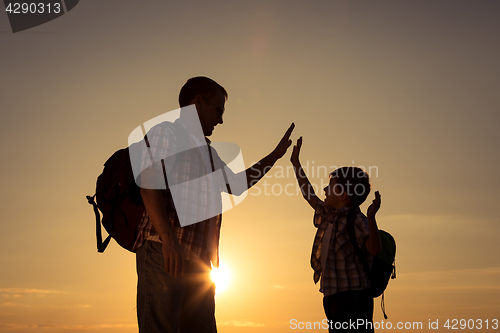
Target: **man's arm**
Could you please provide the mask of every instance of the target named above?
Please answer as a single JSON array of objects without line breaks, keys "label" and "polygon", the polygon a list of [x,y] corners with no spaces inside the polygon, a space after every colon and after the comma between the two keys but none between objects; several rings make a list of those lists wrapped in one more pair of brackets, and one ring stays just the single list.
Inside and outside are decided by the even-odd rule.
[{"label": "man's arm", "polygon": [[302,136],[297,141],[297,145],[294,146],[290,160],[294,168],[295,174],[300,188],[304,198],[310,204],[313,209],[317,209],[316,208],[317,203],[321,201],[315,194],[314,190],[305,173],[301,166],[299,159],[300,150],[302,143]]},{"label": "man's arm", "polygon": [[369,236],[365,242],[365,248],[373,255],[379,255],[382,249],[380,236],[378,227],[376,221],[375,216],[380,207],[381,203],[381,196],[377,190],[375,193],[375,198],[372,203],[369,207],[367,213],[367,218],[369,226]]},{"label": "man's arm", "polygon": [[285,154],[288,148],[291,144],[290,136],[295,126],[293,122],[276,147],[271,153],[249,168],[245,171],[246,175],[248,188],[253,186],[269,171],[276,162],[279,159]]},{"label": "man's arm", "polygon": [[[172,226],[168,220],[165,204],[161,190],[144,188],[141,187],[140,191],[144,205],[150,219],[162,242],[162,248],[165,264],[165,270],[170,276],[177,277],[182,276],[184,271],[185,257],[184,251],[179,243],[174,233]],[[149,180],[157,178],[158,171],[147,169],[141,173],[141,179],[147,184]]]}]

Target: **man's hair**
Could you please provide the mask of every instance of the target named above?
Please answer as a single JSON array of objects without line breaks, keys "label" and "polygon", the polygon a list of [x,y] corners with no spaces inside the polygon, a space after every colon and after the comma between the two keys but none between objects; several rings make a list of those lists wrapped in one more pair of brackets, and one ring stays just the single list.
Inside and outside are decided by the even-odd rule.
[{"label": "man's hair", "polygon": [[179,103],[180,107],[183,107],[192,104],[191,102],[198,94],[206,99],[212,98],[216,93],[219,89],[223,93],[226,99],[229,97],[225,89],[219,84],[215,81],[207,77],[200,76],[188,79],[180,91],[179,98]]},{"label": "man's hair", "polygon": [[365,171],[360,168],[356,167],[341,167],[330,173],[330,176],[337,179],[337,184],[342,185],[342,190],[346,191],[351,199],[351,206],[356,207],[360,206],[366,199],[371,190],[371,186],[369,180],[369,175]]}]

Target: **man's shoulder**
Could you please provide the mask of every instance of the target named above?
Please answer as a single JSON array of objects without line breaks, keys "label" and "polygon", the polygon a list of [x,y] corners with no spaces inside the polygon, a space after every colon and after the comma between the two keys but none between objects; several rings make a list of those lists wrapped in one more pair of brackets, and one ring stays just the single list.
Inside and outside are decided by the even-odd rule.
[{"label": "man's shoulder", "polygon": [[169,121],[165,121],[155,125],[148,130],[146,135],[150,142],[155,142],[159,143],[167,141],[170,144],[182,143],[186,143],[190,142],[189,134],[187,130],[183,124],[178,121],[173,122]]},{"label": "man's shoulder", "polygon": [[162,132],[169,132],[174,133],[178,125],[169,121],[166,121],[159,123],[150,128],[147,132],[148,135],[153,134],[158,134]]},{"label": "man's shoulder", "polygon": [[161,140],[166,140],[170,141],[175,138],[174,125],[170,122],[165,121],[157,124],[152,127],[148,130],[147,131],[146,136],[149,141],[153,141],[153,142]]}]

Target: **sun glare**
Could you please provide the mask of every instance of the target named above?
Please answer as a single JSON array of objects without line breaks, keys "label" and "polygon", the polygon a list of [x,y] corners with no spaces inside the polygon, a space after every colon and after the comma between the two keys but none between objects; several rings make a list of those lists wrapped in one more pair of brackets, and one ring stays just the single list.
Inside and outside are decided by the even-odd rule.
[{"label": "sun glare", "polygon": [[222,292],[222,291],[226,290],[229,284],[230,280],[230,273],[226,265],[222,262],[220,262],[219,267],[220,268],[212,267],[211,277],[214,282],[216,286],[216,293]]}]

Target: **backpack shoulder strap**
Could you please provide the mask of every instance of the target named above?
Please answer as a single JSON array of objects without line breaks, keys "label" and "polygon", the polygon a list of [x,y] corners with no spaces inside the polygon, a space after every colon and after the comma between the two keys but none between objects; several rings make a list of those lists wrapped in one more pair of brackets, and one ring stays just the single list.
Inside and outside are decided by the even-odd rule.
[{"label": "backpack shoulder strap", "polygon": [[94,196],[86,196],[87,199],[89,204],[93,205],[93,209],[96,217],[96,231],[97,245],[97,249],[99,253],[103,253],[109,243],[111,239],[111,235],[108,235],[108,236],[103,242],[102,237],[100,214],[97,205],[94,199],[95,199],[95,193]]},{"label": "backpack shoulder strap", "polygon": [[[369,279],[373,284],[375,280],[373,272],[370,268],[365,254],[360,248],[357,241],[355,234],[355,221],[357,213],[353,208],[347,215],[347,229],[350,241],[353,247],[355,252],[358,256],[363,264],[363,268]],[[384,294],[382,294],[381,306],[384,317],[386,320],[388,317],[385,311],[385,303]]]},{"label": "backpack shoulder strap", "polygon": [[358,244],[357,239],[355,235],[355,222],[357,215],[357,210],[353,208],[348,212],[347,217],[346,225],[349,238],[352,245],[355,253],[357,254],[361,261],[364,270],[370,280],[372,280],[371,276],[371,272],[365,253],[361,249]]}]

